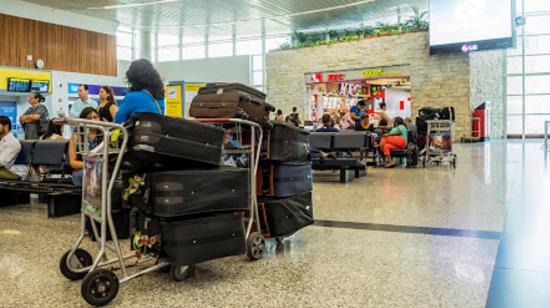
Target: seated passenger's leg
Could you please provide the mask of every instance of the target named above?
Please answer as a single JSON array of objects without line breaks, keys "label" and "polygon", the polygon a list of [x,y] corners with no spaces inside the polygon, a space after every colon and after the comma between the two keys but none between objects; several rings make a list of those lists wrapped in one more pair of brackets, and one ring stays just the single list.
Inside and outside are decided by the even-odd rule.
[{"label": "seated passenger's leg", "polygon": [[18,175],[12,172],[4,167],[0,167],[0,179],[9,180],[21,180],[21,177]]}]

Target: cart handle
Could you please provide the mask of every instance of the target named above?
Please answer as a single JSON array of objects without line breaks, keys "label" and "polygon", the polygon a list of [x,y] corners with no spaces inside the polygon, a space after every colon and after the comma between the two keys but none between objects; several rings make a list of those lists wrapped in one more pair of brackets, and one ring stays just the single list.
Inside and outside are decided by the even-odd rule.
[{"label": "cart handle", "polygon": [[262,127],[257,123],[249,121],[244,119],[236,118],[196,118],[191,120],[194,121],[202,123],[238,123],[245,124],[258,127],[258,129]]}]

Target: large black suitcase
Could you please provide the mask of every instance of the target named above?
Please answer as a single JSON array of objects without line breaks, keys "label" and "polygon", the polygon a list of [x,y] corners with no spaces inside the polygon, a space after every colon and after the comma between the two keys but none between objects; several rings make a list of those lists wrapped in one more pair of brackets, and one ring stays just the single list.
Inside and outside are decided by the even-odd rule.
[{"label": "large black suitcase", "polygon": [[142,183],[134,193],[130,195],[129,200],[130,205],[151,214],[162,217],[173,217],[193,214],[248,209],[250,201],[250,182],[248,169],[240,168],[223,167],[215,169],[194,169],[177,171],[157,172],[147,174],[143,177],[136,177],[134,183]]},{"label": "large black suitcase", "polygon": [[191,167],[220,166],[224,135],[224,129],[192,121],[150,113],[139,113],[126,122],[129,136],[128,147],[124,157],[123,168],[131,170],[146,170],[150,168],[171,169],[183,169]]},{"label": "large black suitcase", "polygon": [[[228,256],[244,254],[246,247],[244,224],[243,216],[229,213],[201,216],[185,219],[164,219],[135,210],[132,215],[132,232],[134,236],[132,242],[132,250],[139,250],[143,253],[148,253],[167,258],[171,264],[184,265],[190,265],[210,260]],[[150,245],[144,245],[139,243],[137,236],[150,238]]]},{"label": "large black suitcase", "polygon": [[273,128],[263,131],[266,132],[264,146],[265,151],[263,157],[265,159],[275,161],[307,161],[310,159],[309,155],[310,151],[309,142],[309,132],[303,129],[280,123],[273,123]]},{"label": "large black suitcase", "polygon": [[[114,209],[111,213],[115,227],[118,239],[128,239],[130,235],[130,209]],[[90,221],[88,219],[86,222],[86,229],[91,238],[92,241],[97,241]],[[106,240],[112,240],[112,236],[110,231],[111,230],[107,229],[107,233]],[[96,223],[97,230],[99,234],[101,233],[100,224]]]},{"label": "large black suitcase", "polygon": [[235,215],[231,213],[225,213],[197,218],[189,219],[178,221],[161,221],[162,248],[163,252],[172,264],[183,265],[188,265],[229,256],[244,254],[246,248],[246,244],[243,215]]},{"label": "large black suitcase", "polygon": [[268,197],[260,198],[259,203],[262,212],[266,227],[270,237],[281,237],[288,236],[309,225],[314,224],[312,201],[312,194],[310,192],[286,198],[270,198]]},{"label": "large black suitcase", "polygon": [[312,180],[311,162],[278,162],[276,163],[265,163],[260,166],[257,177],[257,194],[261,196],[282,197],[287,197],[313,191]]}]

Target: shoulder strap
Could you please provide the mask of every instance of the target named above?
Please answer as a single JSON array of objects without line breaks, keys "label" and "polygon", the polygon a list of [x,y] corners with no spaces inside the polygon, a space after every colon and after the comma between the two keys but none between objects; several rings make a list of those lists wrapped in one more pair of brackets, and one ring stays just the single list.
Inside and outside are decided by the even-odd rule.
[{"label": "shoulder strap", "polygon": [[154,101],[159,112],[159,114],[163,114],[162,109],[160,105],[153,95],[147,90],[145,89],[142,90],[149,95],[153,100]]}]

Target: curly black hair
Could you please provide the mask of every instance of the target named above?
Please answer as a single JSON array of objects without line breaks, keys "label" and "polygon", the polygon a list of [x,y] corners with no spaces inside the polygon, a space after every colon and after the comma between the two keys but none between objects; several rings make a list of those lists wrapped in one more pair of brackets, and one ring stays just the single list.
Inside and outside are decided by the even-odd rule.
[{"label": "curly black hair", "polygon": [[130,91],[137,91],[146,90],[151,93],[154,98],[158,100],[164,99],[165,94],[164,85],[159,74],[153,66],[151,62],[146,59],[140,59],[131,63],[130,67],[126,73],[126,78],[130,86]]}]

